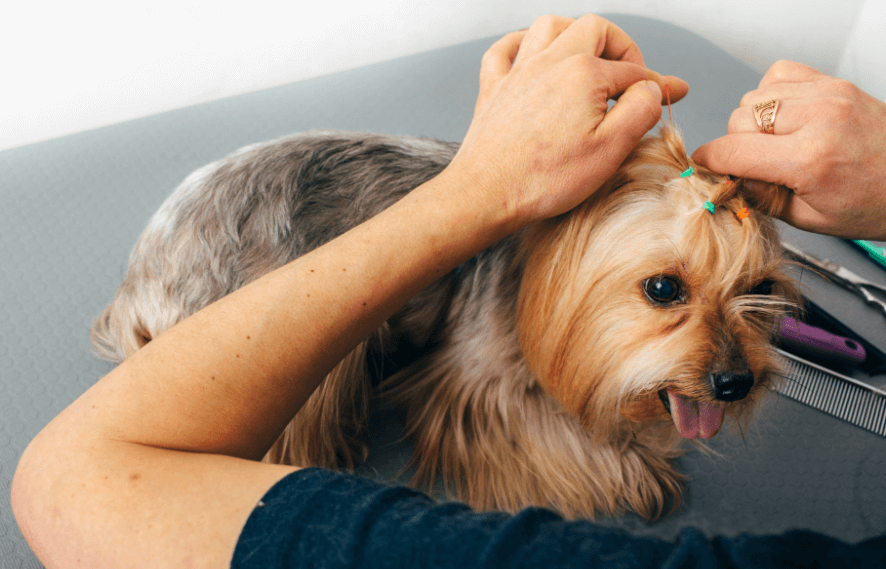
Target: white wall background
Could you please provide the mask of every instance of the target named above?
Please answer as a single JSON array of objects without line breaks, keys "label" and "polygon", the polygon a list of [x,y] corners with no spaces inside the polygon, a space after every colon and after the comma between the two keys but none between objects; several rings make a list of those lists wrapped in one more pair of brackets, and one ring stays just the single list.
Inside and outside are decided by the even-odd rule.
[{"label": "white wall background", "polygon": [[291,0],[285,3],[268,0],[153,0],[149,2],[30,0],[3,6],[0,39],[0,150],[232,95],[249,92],[527,27],[537,16],[546,13],[573,16],[589,12],[621,12],[658,18],[684,27],[706,37],[761,72],[781,58],[803,62],[831,75],[847,78],[878,98],[886,99],[886,0],[740,0]]}]

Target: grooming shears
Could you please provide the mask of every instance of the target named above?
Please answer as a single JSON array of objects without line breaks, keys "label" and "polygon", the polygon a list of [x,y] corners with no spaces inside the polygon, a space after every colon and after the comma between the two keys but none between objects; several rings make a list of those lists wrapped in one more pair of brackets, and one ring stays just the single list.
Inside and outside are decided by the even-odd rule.
[{"label": "grooming shears", "polygon": [[782,246],[788,256],[807,266],[817,269],[822,272],[824,277],[838,285],[849,290],[863,298],[867,304],[877,307],[886,315],[886,303],[873,295],[867,288],[886,293],[886,286],[876,284],[869,281],[842,266],[827,259],[822,261],[783,241]]}]

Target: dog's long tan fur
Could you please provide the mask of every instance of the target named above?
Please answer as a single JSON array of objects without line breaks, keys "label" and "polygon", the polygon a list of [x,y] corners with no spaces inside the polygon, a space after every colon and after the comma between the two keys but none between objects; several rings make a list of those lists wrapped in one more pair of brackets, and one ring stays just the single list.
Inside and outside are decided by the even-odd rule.
[{"label": "dog's long tan fur", "polygon": [[[740,368],[753,375],[753,389],[739,401],[719,402],[734,419],[746,421],[777,370],[769,340],[774,321],[798,296],[781,269],[779,239],[770,218],[785,206],[787,195],[777,188],[765,195],[749,196],[742,186],[690,163],[679,135],[667,125],[659,137],[646,138],[605,186],[572,212],[526,229],[478,255],[410,301],[333,370],[266,456],[265,461],[352,469],[366,458],[367,412],[375,400],[402,406],[406,413],[406,433],[414,442],[415,483],[430,486],[438,475],[474,508],[516,510],[529,505],[550,506],[570,517],[619,512],[627,507],[649,518],[678,503],[682,478],[671,463],[686,447],[659,394],[669,391],[689,400],[716,401],[711,374]],[[134,248],[126,277],[113,301],[93,326],[92,339],[102,357],[121,361],[169,327],[217,299],[361,223],[443,169],[458,148],[452,144],[401,137],[325,132],[299,135],[244,149],[191,175],[164,203]],[[683,287],[681,302],[662,304],[643,293],[645,280],[664,276]],[[774,294],[756,294],[762,282],[773,285]],[[757,208],[741,221],[734,214],[743,207]],[[713,215],[701,206],[707,199],[717,206]],[[694,175],[679,177],[691,165]]]}]

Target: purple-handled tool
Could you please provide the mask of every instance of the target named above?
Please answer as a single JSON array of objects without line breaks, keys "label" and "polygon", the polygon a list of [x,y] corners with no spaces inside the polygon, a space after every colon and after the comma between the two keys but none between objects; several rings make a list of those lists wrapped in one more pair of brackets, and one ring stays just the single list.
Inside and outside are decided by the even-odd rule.
[{"label": "purple-handled tool", "polygon": [[811,356],[845,366],[857,366],[865,360],[866,352],[862,345],[851,339],[832,334],[824,330],[798,321],[789,317],[784,317],[776,327],[780,342],[784,348],[801,356]]}]

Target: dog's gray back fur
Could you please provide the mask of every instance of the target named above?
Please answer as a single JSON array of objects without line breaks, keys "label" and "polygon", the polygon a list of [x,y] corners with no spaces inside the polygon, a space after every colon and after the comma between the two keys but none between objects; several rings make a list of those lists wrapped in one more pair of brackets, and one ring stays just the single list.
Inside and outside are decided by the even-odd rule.
[{"label": "dog's gray back fur", "polygon": [[[194,172],[170,195],[150,221],[131,254],[129,270],[116,298],[92,327],[92,339],[100,357],[120,361],[182,319],[248,283],[331,240],[387,208],[416,187],[436,176],[446,167],[458,149],[458,144],[427,139],[334,131],[311,131],[249,146]],[[475,273],[487,264],[476,258],[440,280],[402,308],[372,340],[369,356],[379,365],[387,359],[386,373],[420,356],[440,324],[459,282],[469,287],[480,282]],[[494,255],[500,271],[501,255]]]}]

